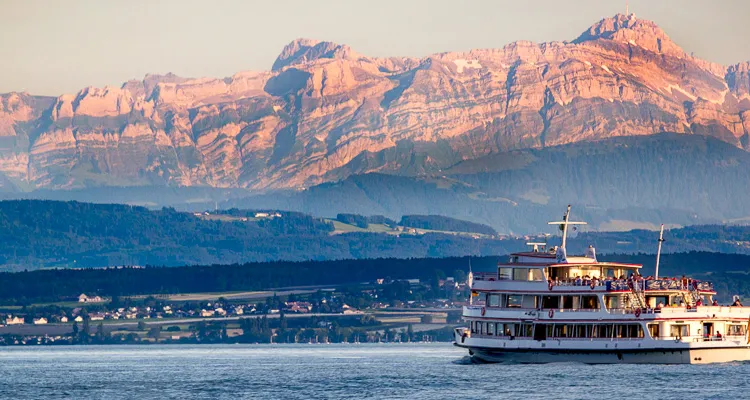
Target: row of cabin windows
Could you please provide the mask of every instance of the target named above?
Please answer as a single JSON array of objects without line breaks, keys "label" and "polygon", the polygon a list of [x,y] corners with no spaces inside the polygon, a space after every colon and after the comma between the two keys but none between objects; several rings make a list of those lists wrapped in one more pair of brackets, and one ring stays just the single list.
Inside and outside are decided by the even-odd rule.
[{"label": "row of cabin windows", "polygon": [[476,321],[470,321],[470,327],[473,334],[493,336],[520,337],[527,337],[538,336],[539,332],[534,336],[534,330],[542,330],[543,337],[552,338],[643,338],[644,334],[643,327],[639,324],[552,324],[508,323]]},{"label": "row of cabin windows", "polygon": [[546,281],[544,274],[542,269],[534,268],[519,268],[499,267],[498,270],[498,279],[501,280],[530,281]]},{"label": "row of cabin windows", "polygon": [[509,323],[474,321],[470,321],[471,332],[475,334],[494,336],[519,337],[531,337],[532,329],[532,325],[530,324]]},{"label": "row of cabin windows", "polygon": [[595,310],[600,308],[599,303],[599,298],[595,295],[584,295],[556,296],[546,295],[542,296],[534,295],[508,294],[487,294],[486,303],[489,307],[516,308],[536,309],[541,307],[543,309],[588,309]]},{"label": "row of cabin windows", "polygon": [[[632,269],[618,268],[607,268],[580,266],[573,266],[569,268],[550,268],[550,275],[549,279],[574,279],[578,277],[603,278],[607,277],[616,279],[619,277],[625,276],[632,272]],[[539,268],[500,267],[498,267],[498,280],[528,281],[546,281],[543,269]]]},{"label": "row of cabin windows", "polygon": [[[690,329],[688,324],[672,324],[670,327],[670,337],[681,338],[690,336]],[[727,336],[744,336],[746,325],[727,325]],[[649,324],[648,327],[650,335],[655,338],[660,337],[659,324]]]}]

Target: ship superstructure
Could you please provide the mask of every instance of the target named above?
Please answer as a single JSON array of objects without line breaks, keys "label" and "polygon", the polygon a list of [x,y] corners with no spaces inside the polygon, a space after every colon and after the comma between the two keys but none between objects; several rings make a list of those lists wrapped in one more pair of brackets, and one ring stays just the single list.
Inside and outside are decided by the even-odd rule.
[{"label": "ship superstructure", "polygon": [[730,305],[719,305],[715,299],[716,293],[711,283],[683,277],[641,276],[642,265],[597,260],[595,249],[589,246],[584,256],[569,256],[565,248],[568,226],[583,223],[569,221],[570,205],[563,220],[550,223],[560,226],[563,232],[561,246],[548,248],[542,243],[530,243],[534,250],[511,254],[507,261],[499,263],[495,272],[469,274],[473,301],[463,309],[463,317],[468,326],[455,329],[455,345],[468,349],[474,360],[489,362],[542,362],[575,361],[590,363],[700,363],[750,360],[750,345],[747,340],[750,308],[741,306],[738,301]]}]

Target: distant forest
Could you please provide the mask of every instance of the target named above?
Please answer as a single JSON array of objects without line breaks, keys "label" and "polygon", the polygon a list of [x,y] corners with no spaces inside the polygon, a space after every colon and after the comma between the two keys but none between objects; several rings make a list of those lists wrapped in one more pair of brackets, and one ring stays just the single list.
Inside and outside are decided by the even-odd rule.
[{"label": "distant forest", "polygon": [[[198,216],[168,208],[156,210],[127,205],[28,200],[0,202],[0,268],[8,271],[56,267],[97,267],[131,265],[179,266],[186,265],[227,264],[246,262],[282,260],[292,261],[340,259],[434,257],[505,254],[516,246],[516,242],[480,239],[435,233],[420,235],[393,235],[359,232],[333,235],[334,227],[331,222],[300,213],[281,211],[278,218],[254,218],[256,211],[235,209],[224,211],[219,215]],[[367,217],[373,223],[394,222],[383,218]]]},{"label": "distant forest", "polygon": [[[328,220],[296,212],[277,211],[280,217],[254,218],[259,213],[269,214],[269,210],[244,210],[234,209],[198,216],[168,208],[153,210],[137,206],[51,201],[22,200],[18,201],[0,201],[0,270],[19,271],[46,268],[95,267],[138,265],[167,266],[234,264],[251,262],[364,259],[375,258],[411,258],[469,256],[496,256],[527,248],[525,242],[546,240],[538,236],[487,238],[438,233],[425,234],[358,232],[334,234],[334,224]],[[705,225],[668,230],[665,234],[664,253],[703,251],[750,254],[750,226]],[[597,248],[598,254],[617,253],[655,253],[658,233],[644,230],[635,230],[627,232],[574,232],[569,242],[569,254],[580,253],[591,244]],[[398,224],[411,224],[426,230],[471,232],[492,234],[493,230],[488,226],[446,217],[407,215]],[[340,214],[337,219],[356,227],[367,227],[371,224],[394,226],[395,221],[382,216],[365,216],[354,214]],[[559,237],[550,237],[550,245],[559,244]]]},{"label": "distant forest", "polygon": [[[474,271],[494,271],[500,257],[470,257],[390,259],[251,263],[228,265],[194,266],[167,268],[162,267],[89,269],[66,269],[44,270],[14,273],[0,273],[0,304],[28,305],[32,303],[68,300],[82,293],[89,295],[116,296],[202,292],[220,292],[268,289],[295,286],[326,285],[350,285],[374,281],[379,278],[404,279],[417,279],[432,284],[448,276],[463,280],[471,264]],[[660,276],[680,276],[685,273],[699,279],[713,281],[724,302],[736,294],[750,297],[750,276],[746,273],[750,260],[750,256],[746,255],[695,252],[663,255]],[[654,257],[650,255],[616,255],[602,258],[625,262],[644,263],[644,275],[652,274]]]}]

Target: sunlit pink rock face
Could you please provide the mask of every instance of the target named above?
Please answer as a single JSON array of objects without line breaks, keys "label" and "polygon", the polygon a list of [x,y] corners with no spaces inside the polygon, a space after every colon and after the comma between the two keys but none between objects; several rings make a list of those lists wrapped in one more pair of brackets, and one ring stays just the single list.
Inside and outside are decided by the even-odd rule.
[{"label": "sunlit pink rock face", "polygon": [[[188,79],[172,75],[148,75],[141,81],[128,81],[120,87],[88,88],[52,99],[14,92],[0,96],[0,169],[19,189],[68,188],[108,185],[154,185],[234,187],[258,189],[301,188],[359,173],[431,174],[464,160],[513,149],[550,146],[617,136],[647,135],[663,132],[710,135],[750,151],[750,63],[723,67],[688,55],[652,22],[620,14],[594,24],[573,41],[548,43],[514,42],[502,48],[437,54],[424,58],[374,58],[359,54],[347,46],[305,39],[296,40],[284,48],[270,71],[244,71],[227,78]],[[418,158],[407,156],[413,150],[423,155]]]}]

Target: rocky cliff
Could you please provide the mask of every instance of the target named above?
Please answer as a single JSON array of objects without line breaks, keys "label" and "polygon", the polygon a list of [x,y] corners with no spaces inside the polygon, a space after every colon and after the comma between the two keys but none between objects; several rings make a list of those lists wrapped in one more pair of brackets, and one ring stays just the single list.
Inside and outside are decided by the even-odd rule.
[{"label": "rocky cliff", "polygon": [[411,175],[438,173],[460,162],[508,150],[543,147],[621,136],[646,135],[662,132],[709,135],[750,151],[750,63],[720,66],[688,55],[652,22],[629,15],[617,15],[594,24],[573,41],[544,43],[516,42],[501,48],[437,54],[424,58],[374,58],[361,55],[345,45],[301,39],[286,45],[270,71],[238,73],[225,79],[191,79],[170,75],[148,75],[141,81],[129,81],[120,87],[88,88],[52,99],[20,93],[0,94],[0,170],[5,176],[0,183],[6,190],[146,185],[237,187],[254,189],[301,188],[362,173],[375,172]]}]

